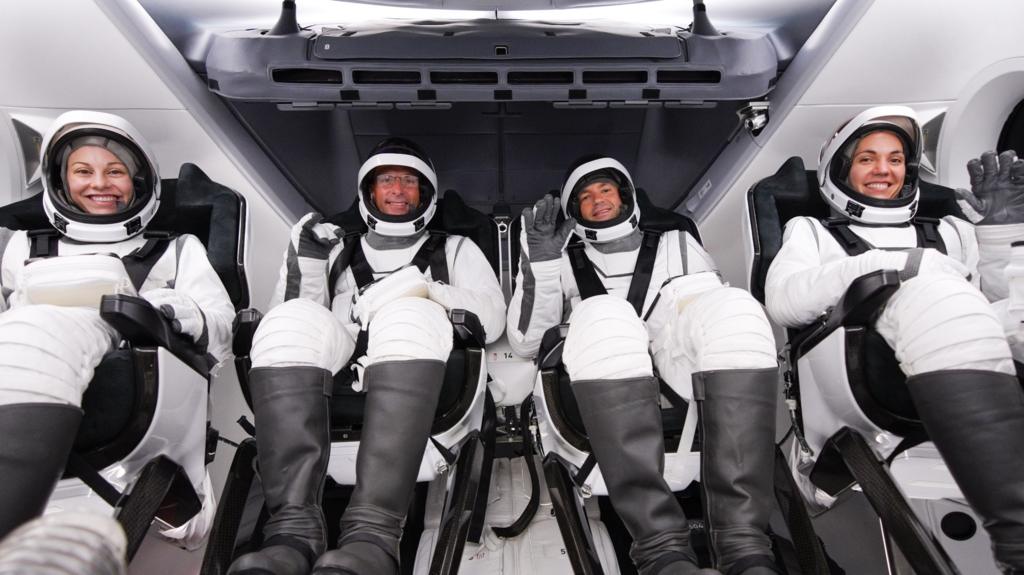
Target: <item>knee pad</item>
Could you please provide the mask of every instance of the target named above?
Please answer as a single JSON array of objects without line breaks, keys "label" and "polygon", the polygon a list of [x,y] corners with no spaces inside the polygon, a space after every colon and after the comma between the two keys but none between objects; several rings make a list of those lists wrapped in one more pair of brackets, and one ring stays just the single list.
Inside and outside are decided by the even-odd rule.
[{"label": "knee pad", "polygon": [[0,315],[0,404],[32,402],[61,403],[80,405],[82,396],[104,354],[115,347],[119,339],[117,332],[101,318],[96,309],[43,305],[31,305],[12,309]]},{"label": "knee pad", "polygon": [[890,299],[876,323],[876,328],[893,349],[905,373],[909,376],[933,371],[956,369],[975,369],[1015,374],[1010,351],[1001,321],[983,294],[961,277],[943,274],[918,275],[906,281]]},{"label": "knee pad", "polygon": [[416,297],[407,297],[394,300],[383,306],[377,311],[369,326],[368,341],[368,365],[379,362],[429,359],[446,362],[451,353],[453,341],[453,331],[451,323],[443,307],[428,299]]},{"label": "knee pad", "polygon": [[[677,337],[685,337],[693,347],[696,371],[773,368],[777,366],[777,352],[771,327],[762,307],[747,291],[725,286],[705,292],[697,297],[679,313],[677,321],[686,327],[676,332]],[[686,345],[681,341],[676,341],[680,345]]]},{"label": "knee pad", "polygon": [[612,295],[601,295],[586,299],[576,306],[569,319],[569,328],[563,352],[563,360],[571,381],[649,377],[654,373],[648,348],[649,338],[645,324],[626,300]]},{"label": "knee pad", "polygon": [[331,311],[316,302],[302,298],[297,298],[282,303],[270,310],[261,322],[254,336],[251,353],[252,367],[272,367],[305,366],[323,368],[335,373],[348,361],[355,347],[355,342]]}]

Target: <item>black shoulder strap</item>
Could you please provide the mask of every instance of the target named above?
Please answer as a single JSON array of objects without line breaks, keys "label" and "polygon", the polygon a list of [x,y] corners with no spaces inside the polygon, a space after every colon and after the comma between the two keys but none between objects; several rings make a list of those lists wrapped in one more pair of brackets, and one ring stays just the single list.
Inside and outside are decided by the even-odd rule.
[{"label": "black shoulder strap", "polygon": [[916,230],[918,247],[935,249],[947,255],[947,249],[945,244],[938,229],[940,220],[935,218],[917,217],[911,221]]},{"label": "black shoulder strap", "polygon": [[412,263],[423,272],[429,267],[432,280],[441,282],[446,284],[450,282],[446,258],[445,247],[447,236],[446,232],[438,230],[429,230],[429,236],[413,258]]},{"label": "black shoulder strap", "polygon": [[31,230],[27,232],[30,243],[29,258],[43,258],[56,256],[58,252],[58,244],[61,234],[56,230],[51,228],[47,229]]},{"label": "black shoulder strap", "polygon": [[362,249],[360,239],[356,238],[352,243],[352,253],[348,267],[351,269],[355,282],[359,290],[373,282],[373,271],[368,262]]},{"label": "black shoulder strap", "polygon": [[826,230],[833,236],[848,255],[853,256],[860,255],[875,247],[849,229],[850,221],[842,218],[829,218],[821,221]]},{"label": "black shoulder strap", "polygon": [[607,294],[605,287],[598,277],[592,263],[585,253],[585,245],[575,234],[567,247],[567,251],[573,273],[581,298],[585,300],[590,297]]},{"label": "black shoulder strap", "polygon": [[144,237],[146,241],[143,245],[127,255],[121,258],[127,273],[136,290],[140,290],[142,286],[152,269],[163,255],[175,238],[174,234],[163,232],[147,232]]},{"label": "black shoulder strap", "polygon": [[635,309],[639,317],[643,317],[643,307],[652,276],[653,269],[661,236],[661,234],[655,231],[644,230],[642,242],[627,295],[627,300]]},{"label": "black shoulder strap", "polygon": [[[332,265],[329,271],[328,284],[328,289],[333,290],[343,271],[351,265],[354,259],[357,249],[360,253],[360,257],[365,265],[365,257],[362,256],[361,249],[361,234],[357,232],[349,232],[344,235],[343,242],[343,249]],[[362,287],[363,284],[358,284],[358,276],[356,279],[358,287]],[[372,273],[370,279],[372,282]]]}]

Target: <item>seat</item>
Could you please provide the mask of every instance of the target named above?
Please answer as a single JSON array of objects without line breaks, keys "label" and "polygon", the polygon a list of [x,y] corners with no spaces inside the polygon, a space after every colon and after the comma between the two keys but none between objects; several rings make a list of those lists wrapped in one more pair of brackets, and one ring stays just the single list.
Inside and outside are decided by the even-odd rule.
[{"label": "seat", "polygon": [[[834,307],[808,327],[788,330],[784,356],[787,361],[786,392],[798,445],[813,455],[802,472],[816,488],[836,498],[857,484],[879,515],[884,532],[893,539],[916,572],[945,573],[979,572],[981,564],[991,565],[986,536],[977,526],[977,518],[965,504],[961,493],[927,436],[906,387],[906,379],[892,350],[874,328],[875,319],[900,283],[897,271],[881,270],[858,278]],[[815,171],[806,171],[799,156],[788,159],[777,173],[756,183],[747,194],[754,250],[750,290],[763,304],[767,270],[781,247],[784,224],[794,216],[829,217],[829,209],[818,193]],[[921,181],[918,217],[939,218],[948,215],[963,217],[951,189]],[[927,527],[917,516],[927,517]],[[915,500],[915,511],[906,500]]]},{"label": "seat", "polygon": [[[431,561],[430,573],[456,573],[470,526],[472,511],[478,500],[478,489],[484,464],[484,451],[480,433],[488,400],[483,329],[477,317],[469,311],[456,309],[449,313],[454,329],[453,350],[447,362],[445,378],[428,445],[417,478],[417,482],[429,482],[444,477],[448,487],[439,537]],[[225,572],[233,559],[260,546],[262,495],[251,471],[256,453],[255,440],[247,439],[239,449],[225,486],[203,568],[203,574]],[[331,481],[340,486],[353,486],[356,481],[355,465],[364,417],[365,394],[352,389],[352,372],[346,366],[335,375],[330,421],[332,444],[327,473]],[[456,192],[449,190],[439,202],[436,214],[429,226],[431,230],[466,236],[477,244],[490,259],[497,248],[492,232],[490,218],[467,206]],[[237,321],[234,349],[242,392],[251,408],[247,374],[251,363],[249,355],[253,336],[262,316],[255,310],[244,310]],[[355,203],[347,210],[328,219],[349,234],[365,232],[366,228]],[[403,540],[403,563],[409,563],[406,549],[415,550],[416,546]],[[259,505],[253,505],[249,496],[258,496]]]},{"label": "seat", "polygon": [[[544,472],[553,507],[573,570],[577,575],[603,573],[602,562],[582,501],[590,497],[608,495],[599,467],[591,452],[589,442],[569,380],[561,360],[568,324],[551,327],[544,335],[537,357],[538,370],[537,381],[533,395]],[[662,397],[662,422],[665,439],[665,479],[674,492],[683,491],[699,477],[700,458],[694,446],[697,425],[696,402],[686,402],[682,395],[687,391],[674,390],[664,382],[660,382]],[[637,189],[637,198],[642,214],[639,225],[641,229],[660,232],[676,229],[688,232],[699,241],[700,236],[695,223],[683,215],[653,206],[642,189]]]},{"label": "seat", "polygon": [[[86,507],[116,508],[116,516],[127,533],[129,561],[135,553],[155,517],[164,528],[181,526],[200,511],[206,467],[215,452],[217,432],[209,427],[207,408],[211,362],[191,342],[173,333],[168,322],[142,298],[127,296],[104,296],[99,313],[121,333],[127,344],[103,357],[82,399],[84,415],[65,474],[51,498],[51,505],[66,509]],[[161,180],[161,208],[147,228],[146,234],[195,234],[205,245],[211,262],[237,309],[248,306],[248,292],[243,264],[246,212],[244,197],[210,179],[196,165],[184,163],[177,178]],[[12,229],[41,230],[50,229],[38,195],[0,209],[0,226]],[[100,497],[88,495],[83,483]]]}]

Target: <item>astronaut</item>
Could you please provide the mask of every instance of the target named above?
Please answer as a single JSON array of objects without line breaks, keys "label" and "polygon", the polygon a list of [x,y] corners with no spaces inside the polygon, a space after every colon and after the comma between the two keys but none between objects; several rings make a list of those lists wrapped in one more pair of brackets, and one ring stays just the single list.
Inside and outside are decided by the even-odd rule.
[{"label": "astronaut", "polygon": [[[949,215],[938,222],[915,218],[922,133],[913,111],[900,105],[867,109],[845,124],[824,144],[818,166],[820,192],[834,214],[828,226],[813,218],[799,217],[787,222],[782,246],[766,277],[768,315],[787,328],[808,324],[836,302],[855,278],[876,270],[899,270],[902,282],[877,319],[876,329],[894,350],[920,418],[969,503],[981,516],[992,540],[996,561],[1007,573],[1024,570],[1024,395],[1016,377],[1010,346],[1020,358],[1020,297],[1007,299],[1009,287],[1018,284],[1022,261],[1011,262],[1011,244],[1024,238],[1024,164],[1013,152],[987,153],[967,165],[973,189],[957,191],[981,216],[975,225]],[[859,255],[850,255],[836,237],[846,238]]]},{"label": "astronaut", "polygon": [[[112,293],[140,294],[162,312],[176,330],[219,359],[228,357],[234,311],[228,294],[208,260],[202,243],[191,234],[163,241],[144,238],[142,233],[160,205],[160,177],[154,156],[133,126],[116,115],[76,110],[60,115],[42,141],[43,208],[54,230],[48,235],[0,229],[0,438],[0,474],[5,484],[0,493],[0,537],[40,513],[61,475],[82,417],[81,398],[104,354],[118,347],[120,335],[98,315],[100,295]],[[129,271],[139,271],[136,286]]]},{"label": "astronaut", "polygon": [[[306,574],[315,563],[314,574],[397,574],[400,536],[432,424],[454,335],[446,310],[461,308],[478,315],[490,343],[504,330],[504,300],[493,271],[480,249],[469,239],[451,234],[442,245],[449,280],[445,283],[409,264],[435,239],[425,230],[437,206],[437,178],[430,160],[413,142],[391,137],[376,145],[358,172],[359,210],[370,231],[342,244],[342,230],[311,213],[293,228],[271,309],[255,333],[249,379],[257,430],[258,462],[270,517],[264,529],[264,548],[236,559],[230,573]],[[341,522],[339,549],[325,553],[326,528],[320,500],[329,454],[329,404],[333,374],[350,365],[358,374],[358,383],[366,391],[365,420],[356,464],[357,484]],[[354,358],[360,329],[369,331],[364,356]],[[349,264],[341,261],[349,245],[357,249]],[[374,282],[362,287],[360,276],[371,274]]]},{"label": "astronaut", "polygon": [[[654,371],[681,396],[697,399],[703,426],[702,476],[712,549],[718,569],[725,573],[750,575],[776,572],[766,531],[771,508],[775,406],[778,387],[776,351],[770,326],[760,305],[747,292],[724,285],[711,258],[690,234],[672,230],[659,236],[647,286],[642,285],[640,261],[645,258],[634,185],[625,167],[613,158],[585,159],[570,172],[561,191],[561,210],[566,219],[557,225],[558,200],[548,195],[523,212],[521,268],[508,312],[507,330],[513,351],[527,357],[536,355],[544,331],[566,320],[570,324],[562,357],[594,452],[614,507],[634,540],[630,554],[641,575],[715,572],[698,569],[683,512],[663,477],[664,453],[658,385]],[[580,247],[595,273],[584,287],[574,271],[571,252]]]}]

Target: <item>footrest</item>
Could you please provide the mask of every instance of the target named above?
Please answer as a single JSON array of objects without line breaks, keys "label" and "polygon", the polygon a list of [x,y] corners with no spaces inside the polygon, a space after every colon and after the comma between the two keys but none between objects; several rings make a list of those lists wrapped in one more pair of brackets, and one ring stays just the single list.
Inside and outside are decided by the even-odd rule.
[{"label": "footrest", "polygon": [[254,461],[257,455],[256,440],[249,438],[239,444],[227,476],[205,552],[201,573],[205,575],[221,575],[226,573],[234,557],[238,532],[247,508],[247,503],[255,474]]},{"label": "footrest", "polygon": [[126,554],[128,561],[132,559],[140,546],[154,518],[158,516],[167,523],[173,526],[179,526],[199,512],[202,504],[183,469],[176,463],[165,456],[159,456],[146,464],[128,494],[123,497],[117,507],[115,516],[124,529],[128,543]]},{"label": "footrest", "polygon": [[558,455],[551,453],[544,459],[543,466],[546,480],[555,516],[575,575],[604,575],[595,547],[587,518],[575,493],[575,487],[569,475],[567,464]]},{"label": "footrest", "polygon": [[469,434],[456,462],[454,484],[441,521],[440,534],[429,571],[430,575],[457,575],[462,558],[462,554],[472,521],[473,512],[480,484],[483,460],[483,449],[479,439],[479,431],[474,431]]},{"label": "footrest", "polygon": [[843,461],[859,484],[883,525],[916,573],[926,573],[940,575],[954,575],[958,573],[949,557],[931,533],[926,529],[905,499],[889,473],[866,443],[859,433],[845,426],[828,440],[842,455]]}]

